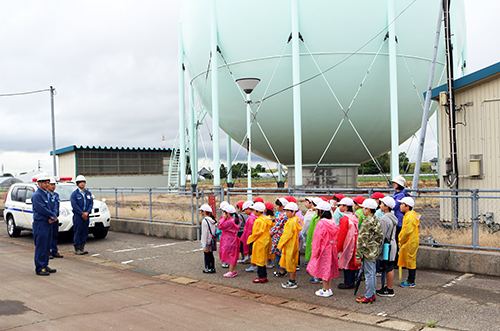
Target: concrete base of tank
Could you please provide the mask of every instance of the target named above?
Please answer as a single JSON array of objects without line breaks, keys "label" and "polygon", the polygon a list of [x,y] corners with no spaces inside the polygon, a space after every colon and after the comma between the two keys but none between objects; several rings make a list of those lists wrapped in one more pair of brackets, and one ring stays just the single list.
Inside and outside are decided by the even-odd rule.
[{"label": "concrete base of tank", "polygon": [[[352,188],[358,186],[358,164],[324,164],[317,167],[314,165],[303,165],[302,170],[302,187],[309,188]],[[296,173],[294,165],[288,165],[288,178],[290,186],[296,186],[296,180],[295,175]]]}]

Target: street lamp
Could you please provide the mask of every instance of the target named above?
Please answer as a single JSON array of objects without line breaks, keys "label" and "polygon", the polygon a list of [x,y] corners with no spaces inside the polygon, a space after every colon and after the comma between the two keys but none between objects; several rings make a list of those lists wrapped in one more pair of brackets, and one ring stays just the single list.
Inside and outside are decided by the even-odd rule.
[{"label": "street lamp", "polygon": [[260,81],[260,79],[256,78],[242,78],[235,81],[246,94],[247,114],[247,148],[248,152],[247,159],[247,200],[252,201],[251,178],[251,110],[250,103],[251,105],[250,95]]}]

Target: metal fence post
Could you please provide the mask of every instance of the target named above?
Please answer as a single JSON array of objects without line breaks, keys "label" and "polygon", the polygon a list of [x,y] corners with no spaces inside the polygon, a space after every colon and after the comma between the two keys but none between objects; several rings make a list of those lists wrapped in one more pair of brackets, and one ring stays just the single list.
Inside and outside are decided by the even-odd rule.
[{"label": "metal fence post", "polygon": [[196,188],[196,212],[195,210],[197,217],[197,225],[196,223],[197,229],[197,240],[200,240],[200,235],[201,237],[200,230],[200,221],[199,219],[200,215],[198,211],[199,207],[199,191],[197,185]]},{"label": "metal fence post", "polygon": [[479,249],[478,236],[478,222],[479,218],[478,211],[478,191],[477,189],[473,189],[474,190],[471,190],[472,194],[471,198],[472,206],[472,242],[473,250],[477,250]]},{"label": "metal fence post", "polygon": [[118,218],[118,204],[117,193],[118,189],[116,187],[115,190],[115,218]]},{"label": "metal fence post", "polygon": [[149,188],[149,205],[150,217],[150,221],[151,223],[153,219],[152,214],[152,188]]},{"label": "metal fence post", "polygon": [[191,197],[191,226],[194,226],[194,203],[193,198],[194,192],[193,187],[192,185],[190,189]]}]

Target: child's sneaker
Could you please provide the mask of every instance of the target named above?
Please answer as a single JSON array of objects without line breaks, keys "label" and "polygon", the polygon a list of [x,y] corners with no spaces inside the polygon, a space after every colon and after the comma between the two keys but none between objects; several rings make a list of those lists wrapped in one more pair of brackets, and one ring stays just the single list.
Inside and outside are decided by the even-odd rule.
[{"label": "child's sneaker", "polygon": [[314,293],[318,296],[323,297],[329,297],[333,295],[332,289],[330,289],[325,291],[324,289],[321,289],[319,290]]},{"label": "child's sneaker", "polygon": [[364,304],[372,304],[374,301],[375,303],[376,297],[374,296],[370,298],[367,298],[364,296],[362,297],[360,297],[356,299],[356,302]]},{"label": "child's sneaker", "polygon": [[276,271],[272,274],[274,274],[274,276],[279,277],[286,277],[288,274],[286,270],[284,273],[279,272],[281,271]]},{"label": "child's sneaker", "polygon": [[245,269],[246,272],[253,272],[257,270],[257,267],[253,266],[248,267],[250,268]]},{"label": "child's sneaker", "polygon": [[348,285],[344,283],[339,283],[337,287],[340,289],[352,289],[354,288],[354,284],[350,285]]},{"label": "child's sneaker", "polygon": [[231,272],[229,273],[228,278],[233,278],[237,276],[238,276],[238,272],[236,271],[232,272],[231,274]]},{"label": "child's sneaker", "polygon": [[266,268],[269,269],[274,268],[274,263],[273,262],[269,262],[266,264]]},{"label": "child's sneaker", "polygon": [[222,277],[229,278],[232,273],[233,272],[228,272],[222,275],[224,276]]},{"label": "child's sneaker", "polygon": [[310,282],[314,284],[322,283],[320,282],[323,281],[319,278],[313,277],[311,280],[310,278]]},{"label": "child's sneaker", "polygon": [[294,281],[289,280],[288,282],[284,283],[281,284],[282,288],[289,289],[293,289],[297,288],[297,283]]},{"label": "child's sneaker", "polygon": [[296,269],[296,271],[300,271],[300,266],[297,266]]},{"label": "child's sneaker", "polygon": [[268,282],[268,278],[266,277],[264,277],[262,278],[259,277],[255,279],[251,282],[255,283],[259,283],[261,284],[266,283]]},{"label": "child's sneaker", "polygon": [[386,287],[385,287],[380,290],[377,290],[376,293],[377,295],[385,297],[391,297],[395,296],[394,290],[393,289],[389,289]]},{"label": "child's sneaker", "polygon": [[415,283],[411,283],[407,281],[409,280],[406,280],[400,283],[400,287],[414,287],[416,286]]},{"label": "child's sneaker", "polygon": [[222,263],[221,266],[223,268],[229,268],[229,263]]},{"label": "child's sneaker", "polygon": [[250,257],[246,256],[242,261],[241,263],[244,264],[249,264],[251,261]]}]

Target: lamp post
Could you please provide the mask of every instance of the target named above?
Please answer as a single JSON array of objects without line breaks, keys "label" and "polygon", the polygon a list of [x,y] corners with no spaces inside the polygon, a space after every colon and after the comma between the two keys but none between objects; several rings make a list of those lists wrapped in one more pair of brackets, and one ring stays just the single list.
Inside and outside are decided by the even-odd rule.
[{"label": "lamp post", "polygon": [[247,114],[247,149],[248,153],[247,158],[247,200],[252,200],[251,179],[251,110],[250,103],[251,105],[250,95],[260,81],[260,79],[256,78],[242,78],[235,81],[246,94]]}]

